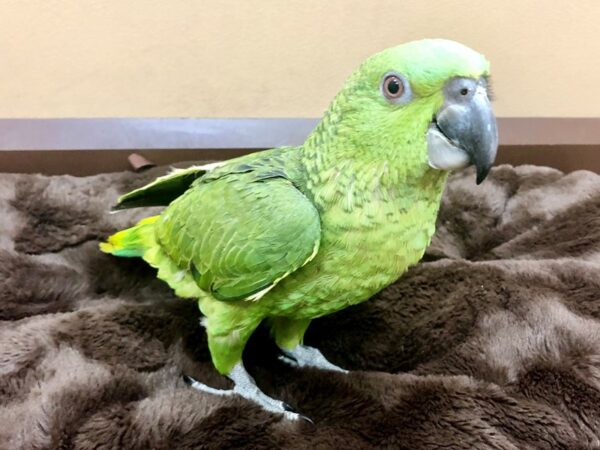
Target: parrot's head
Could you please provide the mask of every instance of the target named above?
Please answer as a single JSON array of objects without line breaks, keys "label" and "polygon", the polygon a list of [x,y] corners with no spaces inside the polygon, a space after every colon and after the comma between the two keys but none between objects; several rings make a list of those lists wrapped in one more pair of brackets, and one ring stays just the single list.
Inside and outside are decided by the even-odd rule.
[{"label": "parrot's head", "polygon": [[328,121],[333,124],[342,140],[357,143],[374,157],[393,159],[423,173],[433,170],[446,171],[463,168],[472,164],[476,166],[478,185],[485,179],[495,159],[498,143],[497,128],[489,97],[489,64],[483,55],[457,42],[439,39],[430,39],[411,42],[385,50],[367,59],[351,76],[330,107]]}]

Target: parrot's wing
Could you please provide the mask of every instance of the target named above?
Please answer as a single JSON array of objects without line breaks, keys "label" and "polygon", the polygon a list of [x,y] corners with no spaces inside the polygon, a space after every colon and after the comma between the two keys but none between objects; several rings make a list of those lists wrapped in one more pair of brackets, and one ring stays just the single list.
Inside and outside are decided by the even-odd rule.
[{"label": "parrot's wing", "polygon": [[175,169],[166,175],[159,177],[152,182],[144,186],[119,197],[117,203],[112,209],[114,211],[138,207],[159,206],[165,206],[185,192],[197,178],[201,177],[207,172],[224,164],[224,161],[210,164],[193,166],[183,169]]},{"label": "parrot's wing", "polygon": [[[242,173],[264,169],[265,162],[279,166],[282,162],[281,156],[288,152],[293,152],[295,148],[287,147],[281,147],[250,154],[228,161],[223,161],[201,165],[196,165],[182,169],[175,169],[166,175],[159,177],[152,182],[144,186],[119,197],[115,206],[113,206],[112,211],[117,211],[131,208],[168,205],[190,188],[193,182],[200,178],[215,179],[227,174]],[[268,173],[263,176],[269,176],[276,175]]]},{"label": "parrot's wing", "polygon": [[161,216],[156,228],[156,235],[162,249],[179,267],[188,269],[197,285],[220,300],[258,300],[281,280],[307,263],[317,254],[321,237],[320,217],[313,203],[287,179],[280,176],[266,178],[250,172],[233,174],[210,180],[199,180],[183,195],[172,203]]}]

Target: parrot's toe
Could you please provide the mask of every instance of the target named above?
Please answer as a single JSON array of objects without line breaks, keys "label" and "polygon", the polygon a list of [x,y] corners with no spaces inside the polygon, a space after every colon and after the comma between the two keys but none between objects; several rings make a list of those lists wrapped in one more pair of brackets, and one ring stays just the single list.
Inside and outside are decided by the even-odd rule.
[{"label": "parrot's toe", "polygon": [[230,389],[226,390],[214,388],[211,387],[202,383],[187,375],[183,375],[183,379],[185,383],[193,388],[198,390],[204,392],[215,395],[223,396],[227,396],[235,394],[234,390]]},{"label": "parrot's toe", "polygon": [[299,367],[297,360],[285,354],[282,354],[278,356],[278,358],[279,360],[292,367]]},{"label": "parrot's toe", "polygon": [[297,345],[294,349],[290,350],[285,349],[281,349],[283,353],[278,357],[281,361],[293,367],[311,367],[319,369],[344,373],[348,373],[348,371],[328,361],[318,349],[313,347],[302,345]]},{"label": "parrot's toe", "polygon": [[270,397],[261,391],[256,385],[253,378],[248,374],[242,364],[239,362],[228,376],[234,383],[234,389],[225,390],[213,388],[202,383],[187,375],[183,375],[184,382],[193,388],[203,392],[215,395],[222,396],[238,395],[257,404],[267,411],[283,415],[287,420],[304,421],[313,424],[314,422],[309,418],[299,413],[287,403]]}]

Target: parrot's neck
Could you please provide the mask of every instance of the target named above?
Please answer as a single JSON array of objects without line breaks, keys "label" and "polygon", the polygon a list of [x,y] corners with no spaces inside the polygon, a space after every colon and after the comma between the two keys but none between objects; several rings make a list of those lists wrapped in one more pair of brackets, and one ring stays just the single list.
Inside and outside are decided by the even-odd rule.
[{"label": "parrot's neck", "polygon": [[308,190],[315,195],[315,201],[323,207],[334,202],[341,201],[351,193],[362,193],[356,199],[359,203],[362,197],[366,202],[375,199],[404,203],[408,201],[423,200],[438,204],[447,178],[447,172],[431,169],[423,155],[427,155],[425,136],[425,130],[412,129],[392,141],[387,138],[357,139],[353,130],[346,130],[343,124],[336,122],[335,114],[328,113],[302,146],[303,161],[306,169]]}]

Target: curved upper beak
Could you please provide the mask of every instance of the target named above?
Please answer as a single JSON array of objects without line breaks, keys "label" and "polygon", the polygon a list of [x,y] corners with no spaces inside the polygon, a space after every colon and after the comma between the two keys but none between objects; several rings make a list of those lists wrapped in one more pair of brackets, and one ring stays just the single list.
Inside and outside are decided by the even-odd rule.
[{"label": "curved upper beak", "polygon": [[[476,181],[479,185],[486,177],[495,160],[498,144],[498,138],[496,121],[485,87],[473,80],[462,79],[457,87],[452,86],[447,90],[446,101],[436,115],[436,119],[430,126],[427,137],[430,166],[439,169],[450,170],[465,167],[471,164],[475,164],[477,175]],[[464,89],[472,89],[468,95],[460,95],[455,92],[464,92]]]}]

